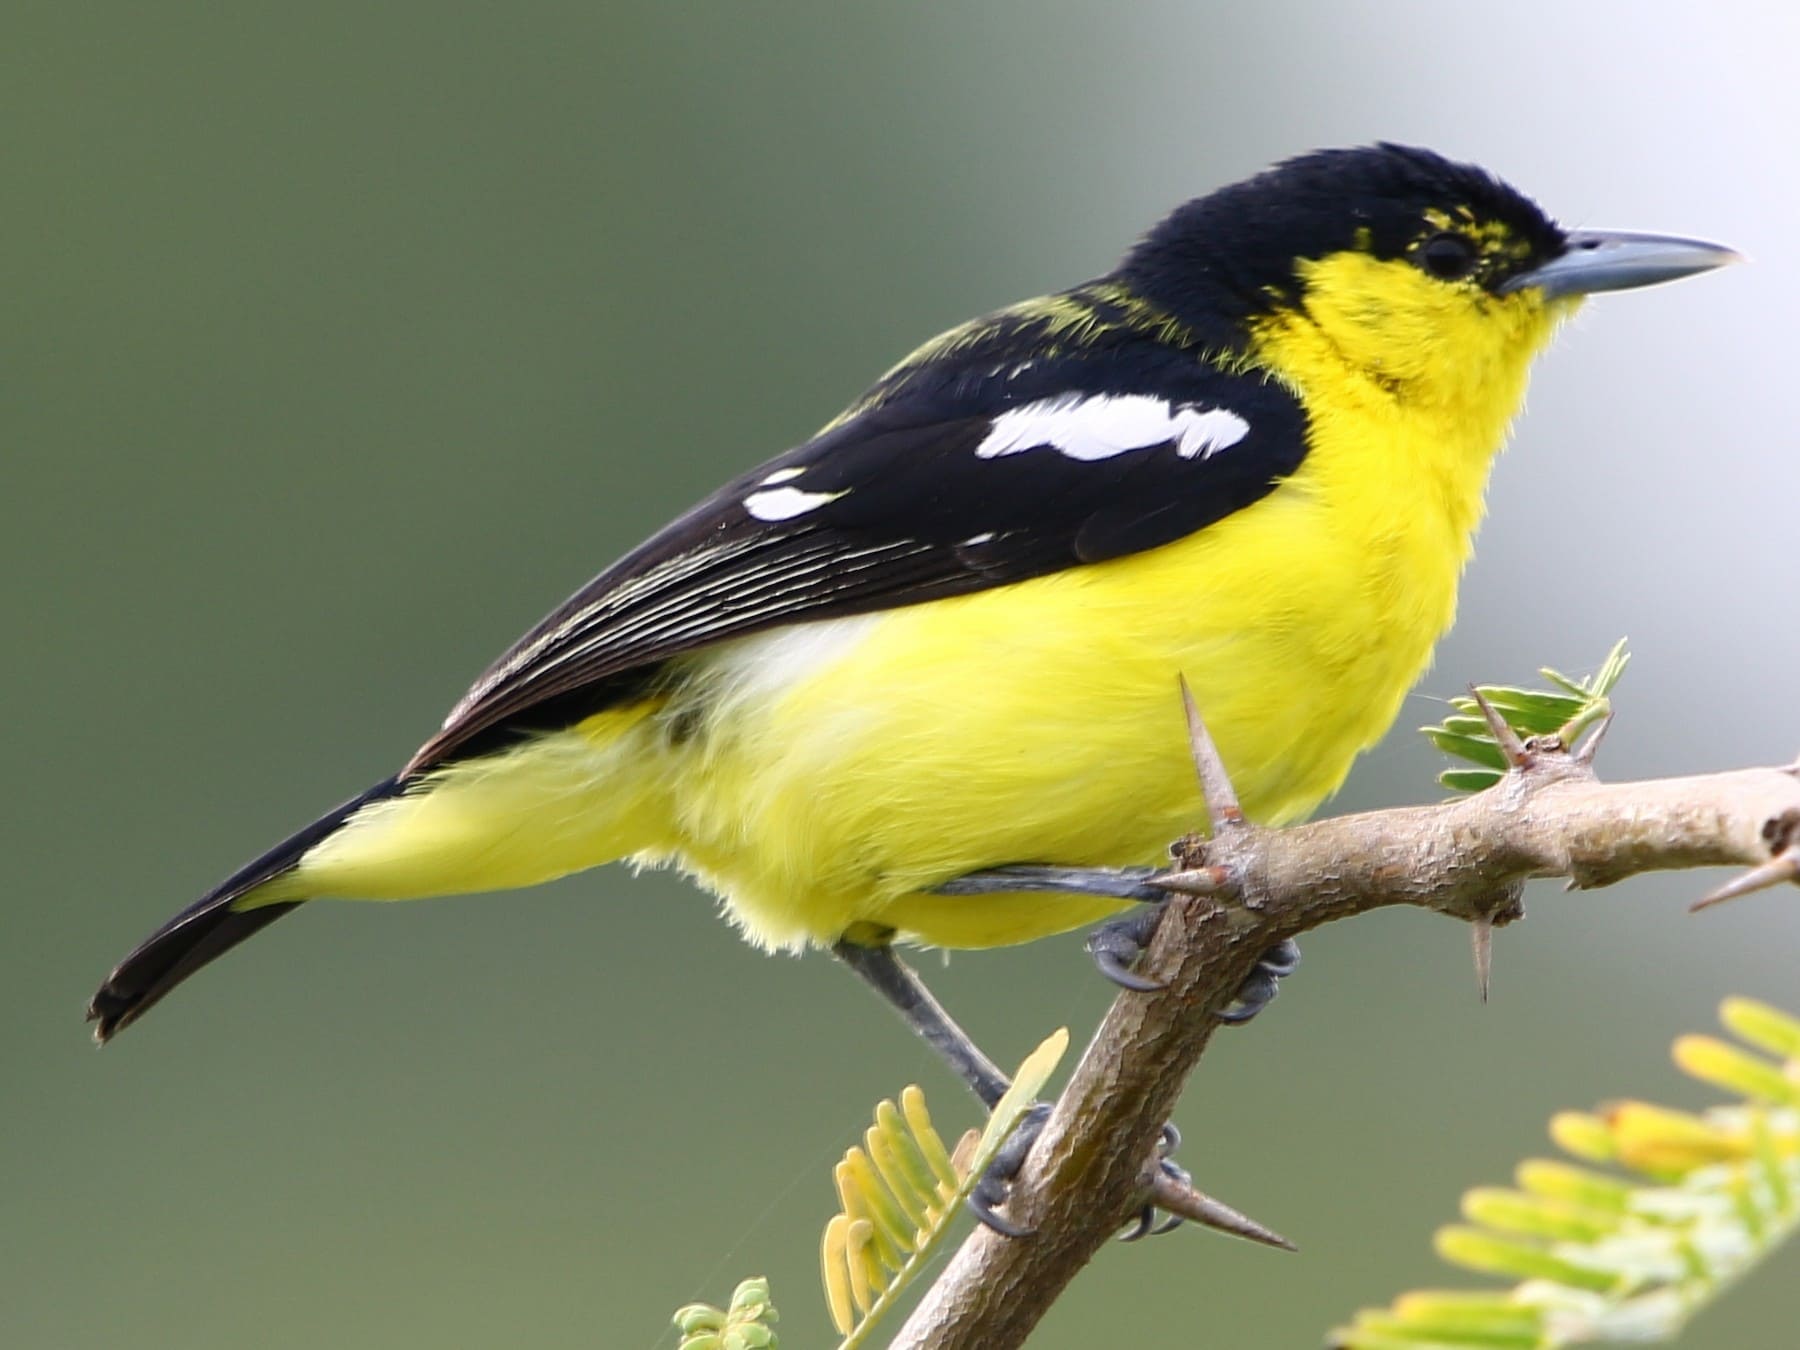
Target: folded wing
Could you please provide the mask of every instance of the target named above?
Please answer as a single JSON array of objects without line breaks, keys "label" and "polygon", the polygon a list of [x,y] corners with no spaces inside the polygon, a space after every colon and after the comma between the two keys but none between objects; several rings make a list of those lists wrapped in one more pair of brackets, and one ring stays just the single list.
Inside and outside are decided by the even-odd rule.
[{"label": "folded wing", "polygon": [[1305,447],[1303,415],[1290,393],[1255,376],[1226,374],[1183,352],[1149,345],[1038,368],[1035,361],[943,373],[942,377],[868,409],[730,483],[608,569],[535,627],[485,672],[409,764],[406,773],[493,747],[525,732],[567,724],[621,696],[672,656],[780,625],[874,611],[994,587],[1171,543],[1252,503],[1297,468]]}]

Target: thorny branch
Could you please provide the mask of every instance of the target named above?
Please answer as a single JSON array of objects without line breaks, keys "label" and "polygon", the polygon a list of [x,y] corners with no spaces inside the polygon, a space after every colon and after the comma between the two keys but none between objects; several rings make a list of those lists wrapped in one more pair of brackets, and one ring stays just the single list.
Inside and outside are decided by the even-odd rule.
[{"label": "thorny branch", "polygon": [[1523,742],[1484,706],[1511,768],[1488,792],[1435,805],[1370,812],[1273,831],[1244,822],[1217,754],[1190,704],[1193,748],[1216,837],[1186,839],[1160,885],[1176,893],[1140,969],[1163,986],[1152,993],[1125,992],[1116,1000],[1064,1091],[1009,1197],[1008,1216],[1033,1234],[1010,1240],[979,1226],[960,1248],[893,1342],[893,1350],[1002,1350],[1020,1345],[1076,1273],[1151,1196],[1163,1207],[1218,1225],[1217,1202],[1177,1186],[1150,1166],[1161,1129],[1237,989],[1265,949],[1326,922],[1394,904],[1418,905],[1471,922],[1479,975],[1485,988],[1488,933],[1522,915],[1521,890],[1530,878],[1566,878],[1572,888],[1600,887],[1646,871],[1732,864],[1751,869],[1696,903],[1696,908],[1800,878],[1800,765],[1608,785],[1594,775],[1592,757],[1603,727],[1572,751],[1553,737]]}]

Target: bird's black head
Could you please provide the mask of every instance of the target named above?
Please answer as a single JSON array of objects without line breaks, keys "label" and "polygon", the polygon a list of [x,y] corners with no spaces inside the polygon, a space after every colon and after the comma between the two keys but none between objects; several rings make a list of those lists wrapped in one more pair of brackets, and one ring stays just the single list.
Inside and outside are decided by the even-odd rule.
[{"label": "bird's black head", "polygon": [[1531,200],[1479,168],[1457,164],[1427,150],[1382,143],[1371,147],[1320,151],[1287,161],[1249,179],[1188,202],[1164,218],[1127,256],[1116,273],[1135,291],[1184,321],[1207,346],[1240,346],[1245,324],[1257,315],[1299,302],[1305,262],[1354,251],[1382,261],[1403,260],[1429,277],[1498,294],[1505,283],[1557,257],[1567,249],[1567,236]]}]

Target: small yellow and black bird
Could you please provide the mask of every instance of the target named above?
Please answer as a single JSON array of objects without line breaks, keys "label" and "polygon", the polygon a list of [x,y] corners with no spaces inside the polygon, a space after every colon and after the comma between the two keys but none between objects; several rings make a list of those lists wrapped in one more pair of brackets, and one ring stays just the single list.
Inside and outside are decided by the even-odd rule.
[{"label": "small yellow and black bird", "polygon": [[[1411,147],[1383,146],[1312,153],[1177,208],[1101,278],[970,322],[920,347],[809,441],[739,476],[595,578],[500,657],[400,771],[280,843],[156,931],[109,975],[89,1008],[104,1042],[199,968],[304,902],[324,898],[404,899],[523,886],[619,859],[678,866],[716,894],[750,941],[768,949],[830,948],[900,1007],[990,1104],[1004,1082],[892,953],[893,942],[976,949],[1056,934],[1130,909],[1132,890],[1092,895],[1092,868],[1151,864],[1203,815],[1175,689],[1185,676],[1250,814],[1271,824],[1303,817],[1342,783],[1355,756],[1384,733],[1451,620],[1491,464],[1524,393],[1530,360],[1586,293],[1651,284],[1718,266],[1736,255],[1715,245],[1659,236],[1564,232],[1528,199],[1481,171]],[[1292,954],[1277,951],[1245,989],[1238,1017],[1266,1002]],[[1097,944],[1104,966],[1129,983],[1130,935]]]}]

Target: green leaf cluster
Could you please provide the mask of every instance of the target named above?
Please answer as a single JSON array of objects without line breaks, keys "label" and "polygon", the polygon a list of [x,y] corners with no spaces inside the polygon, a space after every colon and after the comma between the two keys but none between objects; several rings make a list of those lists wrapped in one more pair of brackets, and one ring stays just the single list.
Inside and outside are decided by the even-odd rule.
[{"label": "green leaf cluster", "polygon": [[771,1300],[768,1280],[759,1277],[744,1280],[736,1287],[727,1310],[702,1303],[689,1304],[676,1312],[672,1321],[681,1335],[677,1350],[778,1350],[778,1339],[772,1327],[779,1317]]},{"label": "green leaf cluster", "polygon": [[[1509,686],[1478,686],[1479,695],[1523,738],[1552,737],[1571,747],[1588,728],[1608,717],[1613,709],[1609,697],[1630,659],[1624,639],[1619,640],[1595,674],[1578,680],[1546,667],[1539,671],[1553,687],[1549,689],[1528,689]],[[1475,767],[1446,769],[1440,776],[1441,784],[1458,792],[1477,792],[1495,784],[1506,771],[1506,758],[1473,696],[1459,696],[1450,700],[1454,712],[1441,723],[1420,730],[1440,750]]]},{"label": "green leaf cluster", "polygon": [[1435,1243],[1441,1257],[1463,1268],[1518,1281],[1510,1290],[1408,1292],[1386,1308],[1363,1310],[1329,1342],[1338,1350],[1545,1350],[1604,1341],[1642,1343],[1672,1339],[1689,1320],[1800,1226],[1800,1020],[1749,999],[1728,999],[1720,1018],[1742,1045],[1698,1035],[1676,1041],[1673,1058],[1686,1073],[1737,1096],[1734,1103],[1694,1114],[1635,1101],[1613,1102],[1591,1113],[1563,1112],[1551,1120],[1551,1138],[1577,1161],[1530,1159],[1517,1168],[1514,1188],[1476,1188],[1463,1197],[1464,1223],[1440,1229]]}]

